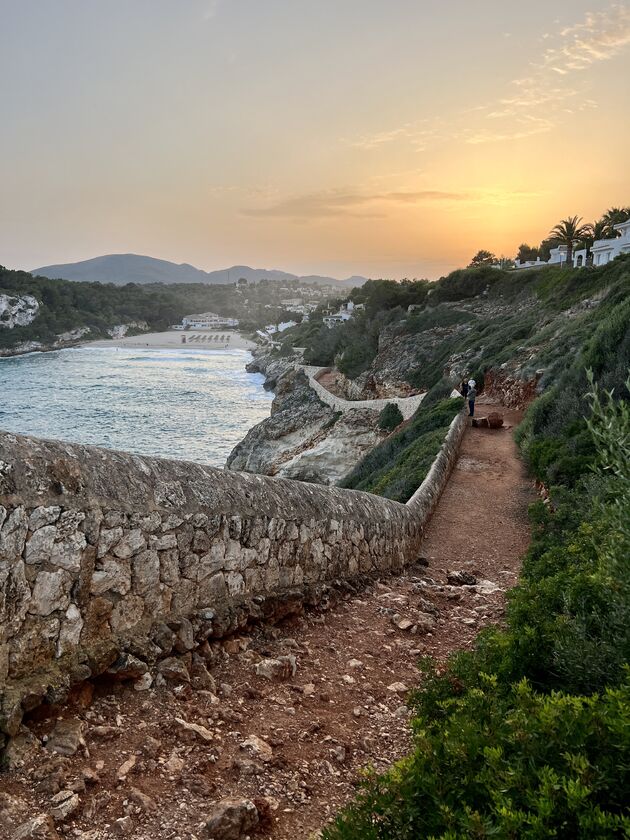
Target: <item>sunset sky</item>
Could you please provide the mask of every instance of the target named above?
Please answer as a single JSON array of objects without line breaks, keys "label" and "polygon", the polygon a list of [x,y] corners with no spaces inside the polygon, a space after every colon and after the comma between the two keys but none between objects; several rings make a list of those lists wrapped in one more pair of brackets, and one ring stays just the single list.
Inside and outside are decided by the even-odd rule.
[{"label": "sunset sky", "polygon": [[537,244],[560,218],[577,214],[591,221],[610,205],[630,205],[630,3],[481,0],[109,0],[0,0],[0,265],[26,269],[110,253],[135,252],[212,269],[240,263],[301,273],[433,278],[467,262],[479,247],[512,256],[521,241]]}]

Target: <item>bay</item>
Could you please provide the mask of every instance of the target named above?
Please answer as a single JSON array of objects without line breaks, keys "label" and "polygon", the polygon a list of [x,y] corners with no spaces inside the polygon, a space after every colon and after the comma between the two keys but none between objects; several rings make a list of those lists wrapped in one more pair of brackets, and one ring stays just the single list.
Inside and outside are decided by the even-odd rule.
[{"label": "bay", "polygon": [[244,371],[250,354],[243,350],[215,350],[95,347],[82,347],[0,359],[0,429],[22,434],[89,444],[141,454],[186,460],[222,467],[231,451],[252,426],[269,416],[273,395],[262,388],[263,376]]}]

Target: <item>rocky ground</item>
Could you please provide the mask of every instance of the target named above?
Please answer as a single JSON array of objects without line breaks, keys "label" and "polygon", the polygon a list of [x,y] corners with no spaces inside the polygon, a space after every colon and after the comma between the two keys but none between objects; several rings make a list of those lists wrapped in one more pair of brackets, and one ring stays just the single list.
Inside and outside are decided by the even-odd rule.
[{"label": "rocky ground", "polygon": [[[362,768],[370,764],[382,771],[411,747],[405,696],[419,681],[417,658],[427,653],[442,662],[453,650],[471,646],[481,626],[502,620],[505,590],[516,583],[521,555],[528,542],[526,508],[533,495],[508,430],[469,429],[456,468],[427,530],[423,561],[399,577],[373,581],[323,610],[305,613],[278,627],[257,626],[250,632],[161,663],[157,674],[134,673],[132,661],[115,677],[81,686],[65,708],[48,707],[34,712],[9,750],[9,766],[0,778],[0,838],[107,840],[121,836],[145,840],[232,840],[257,836],[280,840],[312,837],[354,793]],[[519,416],[511,412],[507,418],[511,425]]]}]

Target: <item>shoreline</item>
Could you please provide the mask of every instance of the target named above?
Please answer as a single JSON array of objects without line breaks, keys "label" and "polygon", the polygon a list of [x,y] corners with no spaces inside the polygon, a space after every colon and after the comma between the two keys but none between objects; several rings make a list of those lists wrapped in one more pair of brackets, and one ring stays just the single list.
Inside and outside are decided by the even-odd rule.
[{"label": "shoreline", "polygon": [[[151,332],[118,338],[104,339],[81,339],[61,343],[55,346],[47,345],[26,346],[20,344],[15,348],[0,348],[0,360],[39,353],[46,353],[82,347],[119,348],[133,347],[140,349],[189,349],[205,351],[222,350],[244,350],[251,353],[258,345],[239,333],[204,330],[198,330],[189,332],[177,331]],[[196,341],[189,343],[188,338],[197,335],[209,336],[212,338],[212,343]],[[214,341],[214,335],[229,335],[229,341],[219,342]],[[187,339],[186,343],[182,343],[182,335],[186,335]]]},{"label": "shoreline", "polygon": [[[156,349],[188,349],[205,351],[233,349],[250,351],[257,347],[256,343],[246,338],[237,332],[206,330],[174,331],[170,330],[162,332],[150,332],[117,338],[88,340],[80,342],[77,346],[86,347]],[[230,339],[222,342],[214,339],[223,335]],[[204,337],[204,341],[196,340],[190,341],[196,336]],[[186,343],[182,342],[182,337],[186,337]]]}]

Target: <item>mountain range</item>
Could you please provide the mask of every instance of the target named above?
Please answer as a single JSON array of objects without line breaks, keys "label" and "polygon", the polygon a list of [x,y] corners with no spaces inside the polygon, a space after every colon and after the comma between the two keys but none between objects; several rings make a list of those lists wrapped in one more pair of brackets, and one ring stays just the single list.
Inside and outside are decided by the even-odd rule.
[{"label": "mountain range", "polygon": [[275,269],[271,270],[252,268],[248,266],[233,266],[229,268],[207,272],[185,263],[179,264],[160,259],[133,254],[112,254],[72,263],[43,266],[32,270],[32,274],[54,279],[108,283],[119,285],[130,283],[144,284],[153,283],[194,283],[217,284],[233,283],[244,277],[249,283],[255,283],[264,278],[271,280],[286,281],[298,279],[306,283],[313,283],[323,285],[332,285],[347,289],[359,286],[366,282],[366,277],[354,276],[341,280],[332,277],[315,275],[300,276]]}]

